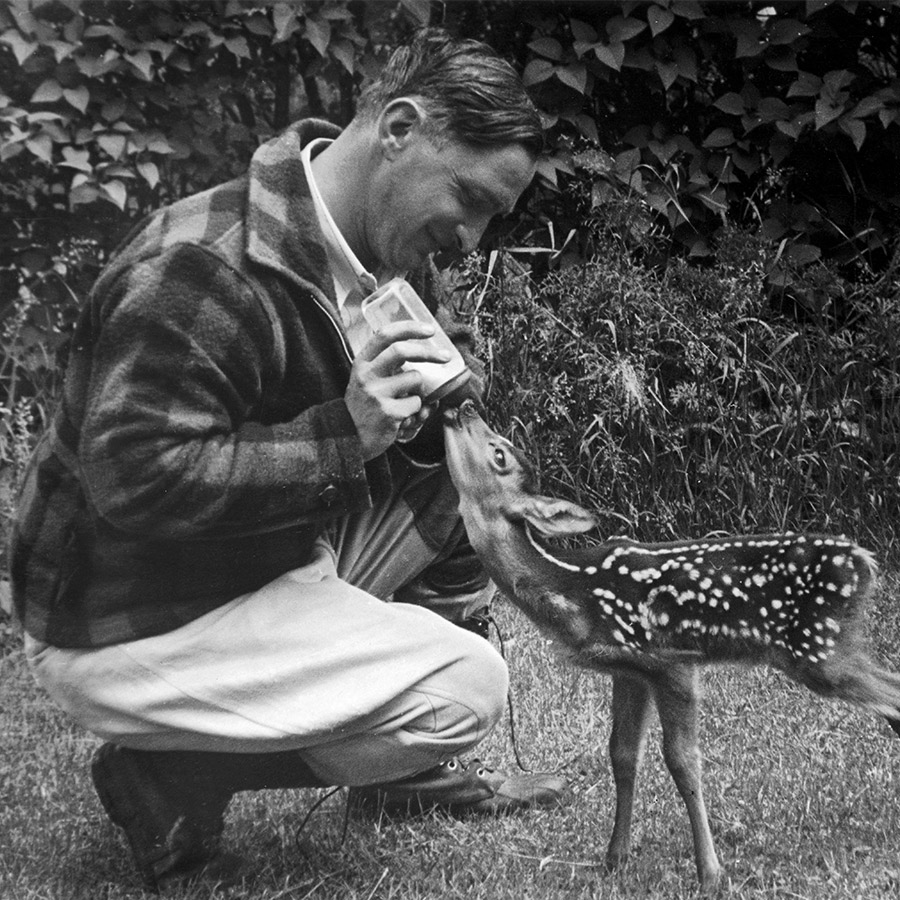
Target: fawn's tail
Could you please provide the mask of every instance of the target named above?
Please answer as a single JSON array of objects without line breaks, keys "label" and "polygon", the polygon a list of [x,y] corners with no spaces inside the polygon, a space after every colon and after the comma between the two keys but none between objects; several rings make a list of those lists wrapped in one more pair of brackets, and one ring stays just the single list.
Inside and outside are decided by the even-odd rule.
[{"label": "fawn's tail", "polygon": [[[839,698],[883,716],[894,732],[900,738],[900,675],[879,666],[872,659],[865,648],[861,618],[863,603],[857,603],[843,623],[844,629],[836,652],[818,665],[805,666],[797,673],[799,680],[815,692],[825,696]],[[855,547],[852,555],[855,562],[857,579],[854,594],[856,600],[869,598],[879,571],[874,556],[863,548]]]},{"label": "fawn's tail", "polygon": [[873,664],[869,673],[869,679],[873,686],[873,693],[878,694],[875,704],[867,704],[877,712],[881,713],[897,736],[900,737],[900,675],[882,669]]},{"label": "fawn's tail", "polygon": [[[862,694],[856,701],[882,715],[896,735],[900,738],[900,675],[880,667],[867,657],[858,660],[859,666],[856,675],[854,688]],[[860,579],[859,589],[865,596],[871,591],[878,572],[878,568],[874,555],[862,548],[857,548],[857,556],[864,564]]]},{"label": "fawn's tail", "polygon": [[883,716],[896,734],[900,738],[900,675],[881,668],[869,660],[865,660],[856,672],[846,677],[839,693],[847,700],[867,708]]},{"label": "fawn's tail", "polygon": [[816,693],[827,697],[836,698],[867,709],[884,717],[896,734],[900,737],[900,675],[880,667],[862,649],[846,654],[839,654],[820,665],[805,667],[800,671],[794,671],[795,677]]},{"label": "fawn's tail", "polygon": [[861,674],[861,679],[865,679],[867,688],[871,691],[871,698],[865,703],[869,707],[885,716],[890,723],[897,722],[897,726],[891,725],[900,735],[900,679],[900,675],[885,670],[873,664],[869,671]]}]

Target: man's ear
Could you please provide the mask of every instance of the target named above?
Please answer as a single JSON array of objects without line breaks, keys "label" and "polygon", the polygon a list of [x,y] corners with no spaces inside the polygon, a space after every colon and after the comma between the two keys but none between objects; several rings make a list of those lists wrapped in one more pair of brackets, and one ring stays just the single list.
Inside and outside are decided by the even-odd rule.
[{"label": "man's ear", "polygon": [[391,158],[403,150],[423,127],[427,114],[421,104],[414,99],[402,97],[391,101],[380,114],[378,125],[379,140],[386,154]]}]

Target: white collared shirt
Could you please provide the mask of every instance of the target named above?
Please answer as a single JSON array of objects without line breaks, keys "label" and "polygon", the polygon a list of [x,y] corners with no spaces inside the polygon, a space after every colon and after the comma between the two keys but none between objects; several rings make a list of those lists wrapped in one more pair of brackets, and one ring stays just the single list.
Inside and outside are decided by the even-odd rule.
[{"label": "white collared shirt", "polygon": [[[371,331],[361,313],[361,301],[378,286],[378,280],[361,263],[339,230],[321,195],[315,180],[312,168],[312,156],[332,142],[327,138],[319,138],[308,143],[301,152],[301,158],[314,203],[320,226],[324,235],[327,255],[332,270],[338,306],[353,353],[357,354],[371,336]],[[382,276],[383,282],[389,278]]]}]

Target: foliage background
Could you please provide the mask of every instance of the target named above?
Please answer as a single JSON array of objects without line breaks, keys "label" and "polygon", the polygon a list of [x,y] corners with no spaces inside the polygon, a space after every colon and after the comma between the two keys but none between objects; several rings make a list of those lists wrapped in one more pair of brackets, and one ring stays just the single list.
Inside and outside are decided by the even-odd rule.
[{"label": "foliage background", "polygon": [[551,485],[606,510],[610,529],[659,538],[691,532],[799,527],[846,530],[890,548],[898,505],[898,232],[900,204],[900,5],[848,0],[710,3],[682,0],[583,2],[297,0],[293,2],[161,0],[4,0],[0,15],[0,527],[8,526],[21,469],[54,404],[69,329],[102,263],[133,222],[153,208],[241,173],[256,146],[302,114],[348,122],[360,84],[415,27],[429,22],[491,42],[521,70],[545,117],[548,150],[538,179],[512,216],[493,225],[482,252],[450,269],[462,311],[476,319],[493,375],[492,414],[530,445]]}]

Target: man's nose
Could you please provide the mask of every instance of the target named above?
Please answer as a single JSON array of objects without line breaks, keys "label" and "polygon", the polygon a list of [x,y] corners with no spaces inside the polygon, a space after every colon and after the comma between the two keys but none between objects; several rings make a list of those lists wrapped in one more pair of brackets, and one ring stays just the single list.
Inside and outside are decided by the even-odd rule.
[{"label": "man's nose", "polygon": [[479,222],[477,223],[461,223],[456,229],[456,239],[458,248],[462,254],[467,254],[473,252],[477,247],[488,222]]}]

